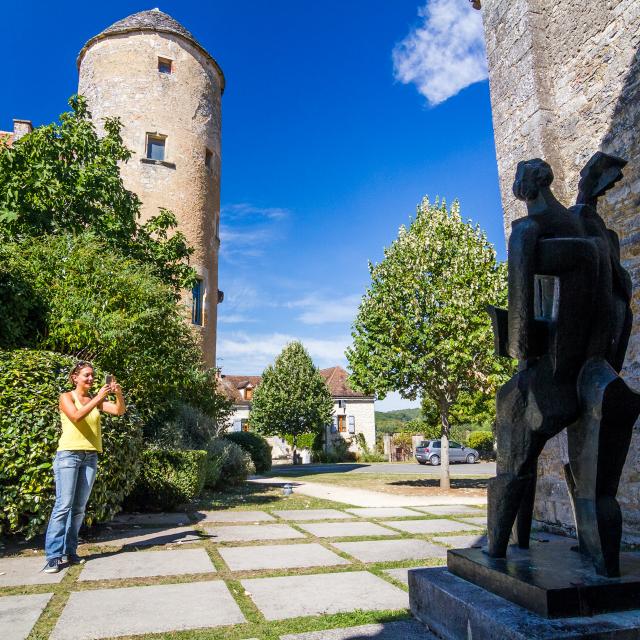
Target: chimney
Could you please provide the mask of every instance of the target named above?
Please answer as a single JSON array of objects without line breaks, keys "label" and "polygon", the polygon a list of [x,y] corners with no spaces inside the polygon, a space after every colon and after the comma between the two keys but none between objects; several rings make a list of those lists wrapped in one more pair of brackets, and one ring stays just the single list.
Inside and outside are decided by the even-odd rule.
[{"label": "chimney", "polygon": [[29,120],[13,119],[13,123],[14,127],[13,132],[13,140],[14,142],[18,140],[24,136],[32,132],[33,128],[32,122]]}]

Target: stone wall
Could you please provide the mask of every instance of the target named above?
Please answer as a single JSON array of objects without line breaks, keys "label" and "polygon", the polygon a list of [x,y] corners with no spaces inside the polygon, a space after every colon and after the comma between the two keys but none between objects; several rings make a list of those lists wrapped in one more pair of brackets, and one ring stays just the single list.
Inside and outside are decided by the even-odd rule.
[{"label": "stone wall", "polygon": [[[218,283],[219,211],[221,154],[220,146],[222,77],[215,64],[188,40],[173,34],[144,31],[135,31],[123,34],[114,34],[92,43],[80,60],[79,93],[86,97],[94,120],[100,129],[103,117],[116,116],[122,118],[124,142],[134,155],[122,168],[121,173],[126,187],[136,193],[143,202],[142,213],[143,220],[158,213],[160,206],[172,210],[178,219],[178,226],[194,249],[191,262],[202,279],[204,287],[204,322],[202,327],[194,327],[202,347],[204,359],[208,366],[215,366]],[[146,162],[147,133],[166,136],[165,162]],[[159,73],[158,57],[172,60],[172,73]],[[208,167],[205,162],[207,151],[211,153]],[[190,307],[191,300],[188,293],[184,302]]]},{"label": "stone wall", "polygon": [[[640,387],[640,4],[635,0],[483,0],[482,7],[487,47],[494,128],[506,234],[508,238],[512,221],[526,213],[525,207],[512,196],[511,187],[518,161],[536,157],[544,158],[552,165],[555,176],[553,188],[557,197],[568,206],[575,202],[579,172],[591,155],[598,150],[624,157],[629,161],[623,180],[601,200],[599,210],[607,225],[618,233],[621,241],[622,260],[632,277],[634,287],[633,308],[635,322],[623,374],[632,385]],[[549,442],[541,459],[536,515],[539,520],[567,529],[574,526],[561,467],[562,460],[566,458],[566,436],[562,434]],[[640,429],[637,424],[618,494],[624,517],[624,538],[626,542],[640,543]]]}]

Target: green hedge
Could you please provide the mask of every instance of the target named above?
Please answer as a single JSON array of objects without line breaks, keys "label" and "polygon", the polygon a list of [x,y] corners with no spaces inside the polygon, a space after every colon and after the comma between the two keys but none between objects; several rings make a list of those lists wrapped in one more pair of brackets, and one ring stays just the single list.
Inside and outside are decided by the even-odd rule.
[{"label": "green hedge", "polygon": [[248,475],[255,473],[255,467],[248,452],[235,443],[225,438],[214,438],[209,444],[207,448],[209,464],[218,468],[211,467],[210,474],[215,473],[219,474],[216,482],[211,475],[207,479],[207,486],[217,488],[242,484],[247,479]]},{"label": "green hedge", "polygon": [[223,434],[225,438],[237,444],[243,449],[249,453],[254,464],[256,473],[265,473],[271,470],[272,464],[271,447],[265,438],[253,432],[249,432],[238,431]]},{"label": "green hedge", "polygon": [[470,433],[468,440],[468,445],[472,448],[477,449],[482,454],[493,454],[494,438],[491,431],[474,431]]},{"label": "green hedge", "polygon": [[[74,358],[50,352],[21,349],[9,351],[0,351],[0,533],[22,533],[30,538],[45,529],[55,498],[55,488],[52,470],[52,464],[60,434],[60,423],[58,401],[60,393],[71,388],[68,381],[68,373],[75,363]],[[142,447],[141,424],[134,411],[130,410],[122,417],[103,416],[103,453],[100,457],[98,474],[88,506],[86,520],[87,524],[108,519],[118,512],[124,496],[129,492],[135,480],[138,457]],[[96,368],[96,380],[103,380],[103,372]]]},{"label": "green hedge", "polygon": [[133,489],[126,499],[124,505],[125,509],[133,511],[159,511],[171,509],[188,502],[199,496],[204,487],[206,476],[207,451],[187,450],[146,449],[142,452],[138,477]]}]

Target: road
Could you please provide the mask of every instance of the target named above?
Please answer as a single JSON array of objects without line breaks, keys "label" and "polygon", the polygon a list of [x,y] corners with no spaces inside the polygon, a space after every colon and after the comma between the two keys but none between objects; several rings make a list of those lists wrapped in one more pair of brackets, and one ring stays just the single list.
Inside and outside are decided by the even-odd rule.
[{"label": "road", "polygon": [[[347,473],[401,474],[439,477],[441,470],[441,466],[421,465],[416,462],[408,462],[404,463],[351,463],[292,465],[274,465],[270,475],[284,476],[290,474],[299,476],[300,474]],[[459,463],[450,465],[451,477],[468,476],[494,476],[496,472],[496,466],[494,462],[481,462],[474,464]]]}]

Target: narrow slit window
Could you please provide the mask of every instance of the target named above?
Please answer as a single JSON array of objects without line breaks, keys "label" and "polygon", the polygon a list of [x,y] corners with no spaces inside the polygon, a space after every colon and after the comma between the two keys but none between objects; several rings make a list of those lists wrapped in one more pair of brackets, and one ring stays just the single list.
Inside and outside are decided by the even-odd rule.
[{"label": "narrow slit window", "polygon": [[203,284],[201,280],[197,280],[192,289],[192,324],[202,326],[203,322]]},{"label": "narrow slit window", "polygon": [[163,161],[165,160],[165,148],[166,138],[160,136],[148,134],[147,139],[147,158],[149,159]]},{"label": "narrow slit window", "polygon": [[160,73],[171,74],[173,70],[172,67],[172,60],[166,58],[158,57],[158,70]]},{"label": "narrow slit window", "polygon": [[210,170],[212,165],[212,153],[208,148],[205,152],[205,164],[206,168]]}]

